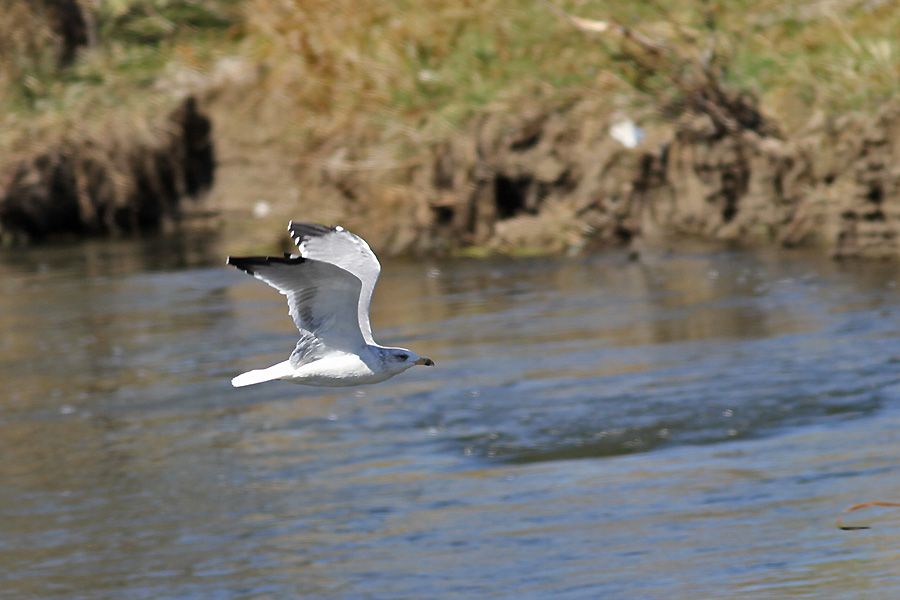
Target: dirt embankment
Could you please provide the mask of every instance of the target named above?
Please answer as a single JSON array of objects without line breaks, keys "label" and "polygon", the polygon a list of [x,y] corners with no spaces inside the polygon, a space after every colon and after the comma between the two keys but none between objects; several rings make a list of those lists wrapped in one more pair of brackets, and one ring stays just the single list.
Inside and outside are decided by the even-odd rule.
[{"label": "dirt embankment", "polygon": [[815,245],[826,249],[835,257],[891,258],[900,255],[900,169],[896,166],[900,157],[900,103],[894,102],[869,119],[843,118],[835,122],[822,117],[814,118],[804,131],[788,140],[747,130],[717,136],[701,116],[684,125],[670,143],[645,155],[647,161],[656,165],[656,182],[639,177],[632,203],[637,233],[682,232],[720,239],[745,240],[756,243],[776,243],[783,246]]},{"label": "dirt embankment", "polygon": [[[226,126],[214,138],[211,123],[193,100],[185,101],[148,141],[68,140],[22,160],[0,188],[0,232],[6,238],[39,238],[56,233],[107,233],[152,229],[179,215],[179,200],[210,187],[214,169],[213,142],[226,151],[218,182],[211,208],[240,228],[269,226],[248,219],[260,197],[274,204],[271,219],[304,218],[343,223],[359,231],[385,252],[455,253],[461,251],[519,253],[573,253],[592,247],[681,234],[756,244],[821,247],[836,257],[890,258],[900,255],[900,100],[868,119],[815,117],[801,133],[784,140],[774,127],[751,119],[726,128],[708,113],[688,111],[673,125],[654,132],[632,149],[610,136],[611,118],[589,99],[550,108],[523,109],[522,114],[494,114],[476,118],[468,127],[443,141],[426,145],[414,159],[395,163],[355,158],[377,156],[363,147],[348,156],[337,146],[321,150],[321,161],[250,158],[259,148],[233,142]],[[231,187],[258,178],[258,190]],[[215,197],[237,193],[241,196],[217,204]],[[212,107],[215,119],[227,112]]]},{"label": "dirt embankment", "polygon": [[800,134],[784,140],[773,125],[723,128],[706,114],[688,112],[668,132],[630,149],[610,136],[611,119],[597,116],[596,107],[587,101],[564,107],[476,119],[466,131],[426,149],[414,164],[393,171],[306,169],[302,196],[329,196],[349,202],[341,212],[352,222],[359,196],[400,195],[394,214],[402,226],[382,230],[370,224],[377,211],[365,211],[358,227],[368,228],[377,245],[397,251],[451,252],[472,248],[511,253],[546,252],[577,252],[588,245],[623,244],[642,238],[681,235],[785,246],[818,246],[836,257],[890,258],[900,255],[900,102],[891,103],[869,119],[815,117]]},{"label": "dirt embankment", "polygon": [[[515,19],[497,29],[495,10],[449,11],[438,20],[430,9],[390,21],[391,36],[371,45],[371,32],[386,21],[383,2],[367,3],[361,16],[335,28],[332,12],[320,8],[309,11],[302,2],[268,3],[233,14],[231,2],[127,3],[87,13],[79,0],[12,2],[0,44],[10,58],[0,70],[0,89],[32,108],[69,98],[76,107],[9,116],[0,165],[0,241],[47,238],[57,234],[116,234],[158,228],[181,217],[182,199],[212,189],[206,206],[216,214],[215,228],[260,252],[276,243],[256,231],[280,231],[288,217],[343,224],[358,231],[385,253],[578,252],[587,247],[679,234],[786,246],[815,245],[838,257],[886,258],[900,255],[900,99],[865,117],[816,116],[804,127],[782,127],[763,116],[753,99],[724,85],[722,73],[733,72],[728,52],[717,52],[717,10],[709,10],[697,32],[670,19],[639,23],[655,33],[651,38],[616,21],[593,21],[568,15],[551,3],[526,3],[521,13],[557,17],[586,41],[586,46],[561,44],[559,31],[540,29],[549,49],[538,64],[576,69],[572,61],[554,62],[552,55],[601,58],[577,87],[545,91],[495,95],[488,103],[456,100],[431,66],[446,68],[446,82],[481,81],[507,62],[525,70],[505,73],[509,82],[532,76],[532,50],[513,44]],[[79,90],[93,70],[114,75],[105,61],[122,52],[132,62],[165,39],[177,49],[155,81],[151,100],[140,70],[121,69],[121,90],[112,76],[108,88],[117,100],[98,115]],[[500,49],[457,74],[453,56],[471,25],[479,47]],[[657,118],[643,140],[626,115],[609,115],[613,100],[626,98]],[[189,43],[194,27],[209,27],[235,54],[223,59],[201,58],[209,47]],[[806,15],[801,22],[786,13],[777,19],[786,32],[801,25],[823,40],[829,37],[815,23],[835,20]],[[883,97],[864,83],[870,68],[883,79],[881,62],[847,70],[867,93]],[[721,32],[758,49],[760,41],[738,35],[748,23],[723,20]],[[885,16],[867,10],[853,12],[863,35]],[[266,42],[240,49],[224,39],[239,32]],[[460,115],[487,110],[453,133],[447,115]],[[415,98],[434,96],[435,105],[398,102],[397,90]],[[56,95],[52,90],[68,81],[76,93]],[[612,134],[615,127],[635,137],[633,145]],[[194,94],[169,115],[162,114],[188,92]],[[105,40],[109,47],[92,57],[88,51]]]},{"label": "dirt embankment", "polygon": [[215,167],[210,120],[198,110],[194,98],[187,98],[160,123],[155,124],[143,136],[123,137],[123,133],[110,126],[102,136],[80,135],[63,137],[41,149],[32,149],[10,164],[0,183],[0,235],[5,243],[23,239],[38,240],[57,235],[117,234],[157,229],[167,222],[178,218],[180,201],[184,198],[197,195],[211,186]]}]

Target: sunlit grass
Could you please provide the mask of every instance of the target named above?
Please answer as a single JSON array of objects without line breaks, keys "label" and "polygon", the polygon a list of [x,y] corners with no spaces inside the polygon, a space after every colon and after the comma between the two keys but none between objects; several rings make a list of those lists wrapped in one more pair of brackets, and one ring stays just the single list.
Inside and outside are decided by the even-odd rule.
[{"label": "sunlit grass", "polygon": [[[400,121],[416,128],[424,139],[457,127],[482,111],[514,110],[523,104],[585,94],[605,95],[621,102],[666,103],[677,99],[666,73],[646,72],[629,60],[620,38],[584,35],[536,0],[465,2],[440,1],[386,3],[373,0],[327,2],[252,0],[244,6],[249,37],[255,41],[256,57],[270,67],[269,85],[294,100],[294,118],[324,138],[339,131]],[[659,62],[659,67],[696,68],[707,60],[728,85],[760,95],[764,110],[789,131],[803,124],[814,108],[830,112],[871,111],[896,92],[900,70],[900,49],[895,32],[900,30],[900,14],[887,3],[785,3],[767,0],[724,3],[664,3],[563,2],[556,5],[573,15],[600,20],[611,18],[672,49],[679,61]]]},{"label": "sunlit grass", "polygon": [[359,120],[374,124],[397,120],[416,128],[425,136],[459,126],[483,110],[513,109],[523,100],[553,97],[577,89],[602,88],[601,74],[610,63],[602,48],[591,44],[535,1],[501,2],[497,0],[474,2],[442,1],[386,3],[374,0],[315,2],[252,0],[246,13],[248,32],[255,43],[256,57],[270,68],[269,84],[294,101],[296,119],[317,118],[309,127],[320,129],[323,138],[346,125],[359,127]]},{"label": "sunlit grass", "polygon": [[0,52],[0,99],[5,109],[0,117],[0,147],[4,152],[0,163],[18,160],[20,156],[67,140],[88,139],[100,144],[105,137],[119,141],[132,135],[138,143],[147,139],[149,127],[156,125],[181,99],[164,83],[172,71],[183,67],[208,68],[219,54],[214,50],[224,43],[233,45],[238,14],[233,0],[97,0],[81,3],[90,13],[94,45],[80,48],[75,62],[67,65],[58,64],[56,57],[61,35],[51,27],[52,15],[42,4],[25,0],[12,0],[8,5],[9,12],[0,18],[0,45],[9,52]]},{"label": "sunlit grass", "polygon": [[883,102],[896,95],[900,81],[900,45],[896,36],[900,22],[900,14],[888,2],[800,3],[757,2],[755,10],[729,26],[732,33],[727,38],[735,58],[729,68],[729,76],[735,83],[758,91],[770,112],[777,115],[788,129],[792,121],[804,121],[815,108],[834,115],[850,112],[874,112]]},{"label": "sunlit grass", "polygon": [[619,106],[660,106],[678,100],[668,69],[690,69],[708,63],[728,85],[757,93],[765,111],[788,131],[802,126],[816,108],[830,113],[871,112],[897,91],[900,80],[900,13],[888,2],[778,2],[771,0],[720,2],[633,2],[567,0],[553,4],[574,16],[598,20],[613,19],[672,50],[666,60],[638,65],[631,58],[641,50],[614,36],[579,32],[540,0],[94,0],[84,3],[96,21],[97,43],[66,68],[54,64],[53,37],[35,2],[13,0],[0,25],[0,99],[5,107],[0,145],[62,127],[92,127],[91,123],[139,121],[172,105],[173,86],[167,83],[181,68],[207,74],[222,56],[238,56],[261,67],[258,85],[246,93],[279,106],[273,135],[293,135],[297,146],[311,152],[342,135],[363,143],[395,140],[407,152],[458,129],[483,112],[512,111],[540,104],[553,105],[589,94]]}]

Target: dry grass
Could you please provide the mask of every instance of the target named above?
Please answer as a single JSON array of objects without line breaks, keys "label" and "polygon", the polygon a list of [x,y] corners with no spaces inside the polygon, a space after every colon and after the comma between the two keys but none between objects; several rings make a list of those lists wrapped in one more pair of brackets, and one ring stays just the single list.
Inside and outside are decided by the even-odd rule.
[{"label": "dry grass", "polygon": [[383,2],[376,0],[293,1],[249,0],[246,11],[247,27],[255,59],[267,66],[267,93],[285,99],[292,107],[291,121],[300,124],[309,147],[314,148],[339,133],[350,131],[365,142],[375,136],[436,140],[483,111],[513,110],[524,98],[545,99],[563,94],[608,92],[613,80],[604,68],[610,63],[602,50],[585,43],[567,24],[556,19],[532,0],[484,1],[432,0],[424,2]]},{"label": "dry grass", "polygon": [[[77,197],[78,213],[71,228],[80,220],[85,231],[111,231],[137,229],[135,225],[117,223],[122,213],[134,209],[134,200],[159,186],[158,203],[168,203],[173,198],[169,189],[179,166],[165,164],[167,154],[177,161],[173,142],[181,133],[171,116],[184,99],[186,90],[175,91],[166,83],[171,69],[184,69],[206,42],[188,35],[170,18],[182,14],[185,7],[192,6],[194,20],[200,16],[204,4],[223,4],[190,0],[83,0],[93,45],[80,47],[69,59],[62,59],[67,33],[60,29],[59,17],[50,1],[5,0],[0,25],[0,100],[6,108],[0,116],[0,192],[27,187],[38,197],[54,200],[62,214],[69,198]],[[46,183],[54,172],[71,184],[70,189],[47,192]],[[5,206],[7,216],[16,209]]]},{"label": "dry grass", "polygon": [[[255,91],[257,101],[278,106],[272,112],[280,122],[276,135],[291,135],[303,150],[314,153],[337,137],[350,135],[358,141],[395,140],[411,154],[419,144],[437,140],[483,112],[516,110],[521,104],[594,94],[607,97],[619,106],[672,104],[671,75],[632,61],[634,49],[613,36],[584,34],[556,15],[546,0],[157,0],[82,0],[96,26],[97,47],[83,51],[75,65],[61,70],[54,63],[58,38],[48,26],[42,2],[4,0],[5,15],[0,20],[0,100],[8,108],[4,136],[18,137],[27,119],[26,134],[97,122],[128,122],[128,116],[169,109],[183,86],[173,82],[177,74],[194,73],[199,84],[221,56],[236,55],[261,66],[264,75]],[[717,69],[727,84],[759,94],[766,112],[789,123],[817,108],[827,111],[870,110],[895,91],[900,77],[900,14],[887,2],[864,0],[788,3],[764,0],[723,3],[659,2],[624,3],[605,1],[568,0],[551,5],[581,18],[616,22],[693,60]],[[682,68],[684,63],[669,61],[660,67]]]},{"label": "dry grass", "polygon": [[900,15],[893,3],[863,0],[835,0],[827,2],[784,3],[770,0],[747,3],[747,11],[732,11],[722,28],[729,33],[723,38],[732,57],[728,74],[731,81],[759,93],[768,113],[777,117],[787,131],[802,126],[814,111],[834,116],[852,112],[873,113],[900,88],[900,44],[895,33],[900,29]]},{"label": "dry grass", "polygon": [[[169,96],[180,91],[172,75],[193,70],[199,82],[221,56],[238,55],[262,67],[264,75],[256,92],[263,102],[275,102],[283,126],[310,151],[349,131],[357,140],[396,139],[412,144],[438,139],[484,111],[513,111],[522,103],[592,94],[608,96],[619,104],[671,102],[671,73],[654,72],[633,61],[626,43],[612,36],[584,34],[556,15],[547,0],[174,0],[81,0],[96,26],[97,47],[83,51],[76,64],[62,70],[53,63],[59,38],[48,25],[42,1],[4,0],[4,15],[0,22],[0,99],[16,119],[36,123],[30,129],[54,129],[64,122],[107,121],[107,109],[114,119],[173,103]],[[818,107],[828,111],[869,110],[896,90],[900,73],[900,15],[889,2],[866,0],[786,3],[768,0],[728,2],[622,2],[566,0],[551,5],[581,18],[616,22],[693,60],[715,67],[728,84],[760,94],[766,112],[789,121]],[[3,131],[19,135],[9,121]]]},{"label": "dry grass", "polygon": [[6,107],[28,93],[29,84],[53,76],[56,71],[56,64],[54,35],[40,7],[35,3],[5,0],[0,6],[5,13],[0,21],[0,95]]},{"label": "dry grass", "polygon": [[[534,0],[383,2],[376,0],[247,0],[245,14],[255,56],[269,67],[268,93],[277,93],[293,106],[292,120],[301,126],[311,146],[340,132],[357,131],[362,139],[385,133],[435,138],[485,110],[513,110],[525,99],[584,94],[631,95],[634,102],[672,103],[671,73],[654,72],[628,58],[635,56],[627,42],[609,35],[585,35],[554,14],[547,4]],[[849,1],[788,3],[759,0],[727,3],[663,2],[624,3],[571,1],[553,4],[570,14],[589,19],[612,20],[677,52],[681,60],[664,62],[660,66],[678,69],[705,64],[718,73],[729,86],[758,93],[767,112],[789,123],[810,113],[810,107],[829,111],[870,110],[896,91],[900,72],[900,15],[889,2]]]},{"label": "dry grass", "polygon": [[62,35],[54,27],[54,13],[47,8],[48,2],[33,0],[0,0],[4,10],[0,23],[0,101],[5,106],[0,129],[0,148],[5,150],[26,148],[42,142],[51,143],[61,135],[71,138],[83,133],[87,137],[102,137],[104,133],[144,135],[149,123],[166,114],[190,91],[173,83],[173,73],[206,69],[217,58],[215,48],[227,40],[235,2],[227,0],[80,0],[95,44],[79,49],[76,60],[69,64],[58,63]]}]

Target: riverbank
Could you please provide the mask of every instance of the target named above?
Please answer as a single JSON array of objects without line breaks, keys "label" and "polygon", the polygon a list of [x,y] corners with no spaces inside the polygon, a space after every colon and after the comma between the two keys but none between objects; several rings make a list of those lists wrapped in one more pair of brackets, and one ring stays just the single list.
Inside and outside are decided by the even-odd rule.
[{"label": "riverbank", "polygon": [[[894,169],[900,105],[890,98],[900,57],[892,37],[893,10],[849,1],[825,11],[812,7],[788,9],[760,2],[754,11],[700,13],[690,6],[608,8],[601,19],[573,18],[575,7],[526,1],[510,7],[493,1],[468,8],[435,2],[394,13],[375,1],[322,8],[297,2],[168,2],[166,7],[192,6],[192,29],[181,31],[177,14],[159,13],[173,25],[150,46],[165,54],[141,76],[149,82],[157,110],[133,130],[172,131],[170,115],[189,98],[199,118],[210,120],[206,186],[177,186],[175,198],[202,196],[195,209],[170,199],[150,228],[187,214],[197,226],[217,228],[250,250],[273,250],[288,218],[343,223],[389,253],[574,253],[607,243],[640,246],[646,240],[683,235],[787,246],[816,246],[836,257],[886,258],[900,255],[900,184]],[[16,234],[8,208],[25,198],[11,183],[22,167],[8,160],[0,166],[4,174],[0,218],[4,240]],[[118,28],[147,21],[136,1],[132,13],[106,20],[106,43],[133,51]],[[101,39],[74,67],[97,74],[109,54]],[[66,222],[83,218],[93,193],[81,186]],[[66,85],[44,96],[72,98]],[[104,147],[103,134],[89,138],[91,147]],[[130,228],[86,228],[88,234]],[[48,110],[34,103],[23,114]]]}]

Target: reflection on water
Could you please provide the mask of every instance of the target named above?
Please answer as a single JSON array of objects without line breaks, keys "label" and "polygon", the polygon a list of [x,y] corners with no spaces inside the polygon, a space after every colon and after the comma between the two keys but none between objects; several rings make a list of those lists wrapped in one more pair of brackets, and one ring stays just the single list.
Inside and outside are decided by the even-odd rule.
[{"label": "reflection on water", "polygon": [[833,529],[833,514],[855,501],[896,499],[900,346],[896,266],[885,264],[840,265],[789,255],[763,256],[701,248],[633,263],[617,253],[570,261],[554,259],[387,263],[371,310],[377,338],[435,358],[438,368],[414,370],[376,387],[332,391],[274,383],[235,391],[228,382],[236,372],[284,359],[296,340],[281,296],[221,264],[227,251],[203,240],[153,239],[140,242],[108,242],[0,253],[0,373],[0,598],[530,598],[891,597],[900,589],[893,522],[888,517],[870,532],[850,534]]}]

